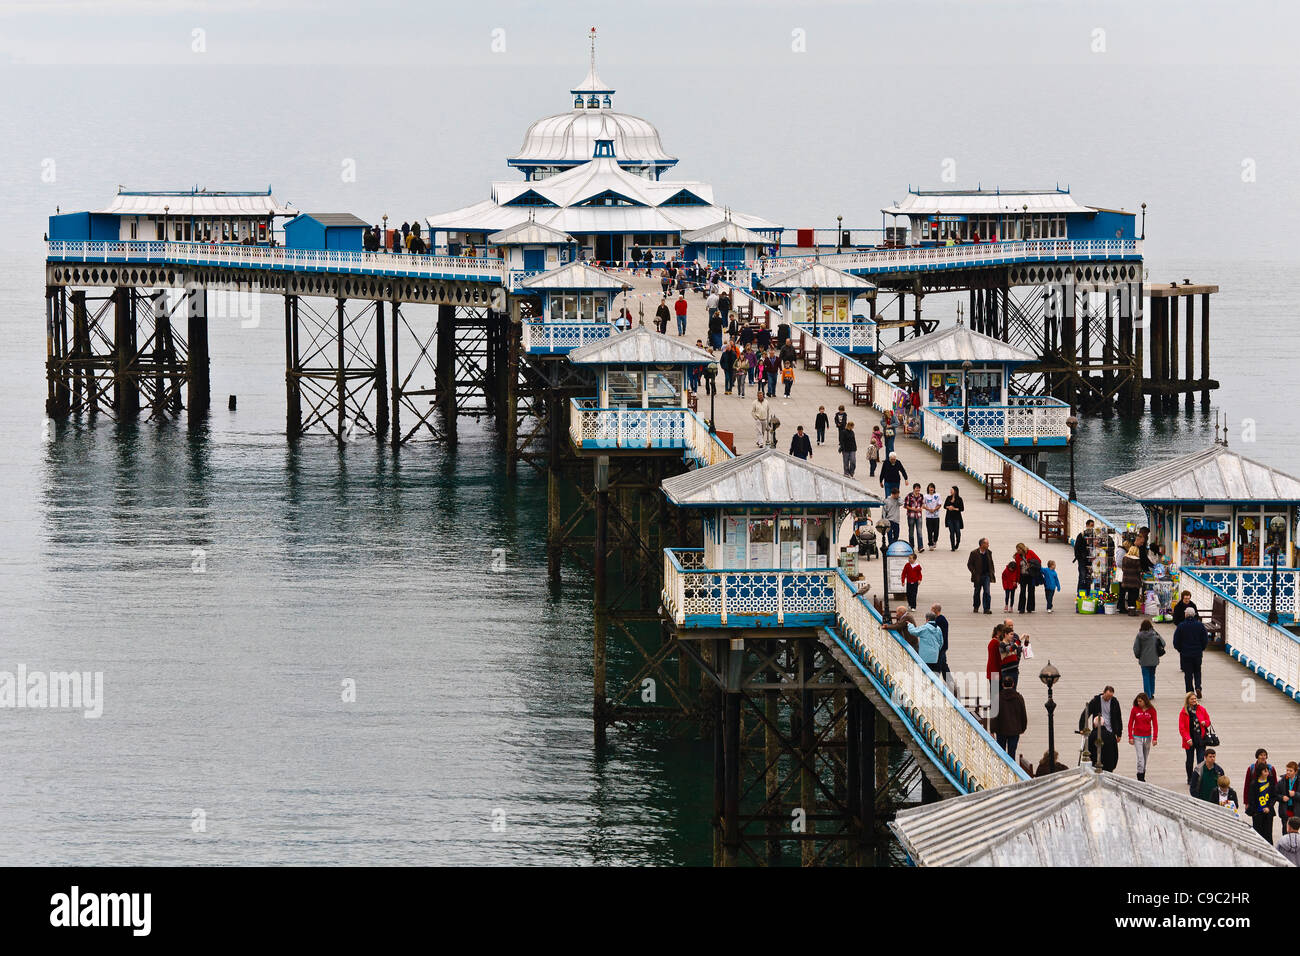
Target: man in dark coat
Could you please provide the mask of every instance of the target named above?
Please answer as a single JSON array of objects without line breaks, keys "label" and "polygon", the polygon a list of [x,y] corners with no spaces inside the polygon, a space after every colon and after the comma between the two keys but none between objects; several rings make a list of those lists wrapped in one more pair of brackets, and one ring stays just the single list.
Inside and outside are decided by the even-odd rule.
[{"label": "man in dark coat", "polygon": [[931,606],[931,611],[935,616],[934,622],[939,628],[942,634],[942,643],[937,667],[940,674],[944,677],[946,681],[950,672],[947,660],[947,654],[949,646],[949,621],[942,613],[942,606],[937,603]]},{"label": "man in dark coat", "polygon": [[1094,764],[1109,772],[1113,772],[1118,763],[1118,740],[1123,734],[1122,714],[1112,686],[1107,685],[1102,692],[1092,698],[1086,709],[1087,728],[1079,728],[1087,733],[1089,753]]},{"label": "man in dark coat", "polygon": [[1201,670],[1203,654],[1209,642],[1208,632],[1199,619],[1199,614],[1193,609],[1186,610],[1183,620],[1175,629],[1173,639],[1173,646],[1180,656],[1180,668],[1184,675],[1186,693],[1195,690],[1198,698],[1202,697],[1202,686]]},{"label": "man in dark coat", "polygon": [[1013,679],[1003,676],[996,714],[991,715],[989,731],[994,734],[998,743],[1014,761],[1019,739],[1027,728],[1027,713],[1023,697],[1015,688]]},{"label": "man in dark coat", "polygon": [[882,463],[879,473],[879,479],[886,495],[892,494],[892,490],[898,490],[902,481],[908,478],[907,470],[898,459],[895,453],[891,452],[886,461]]},{"label": "man in dark coat", "polygon": [[1088,557],[1095,526],[1094,520],[1090,519],[1086,523],[1084,532],[1075,536],[1073,547],[1074,556],[1073,560],[1078,566],[1077,592],[1086,592],[1090,589],[1091,579],[1091,564]]},{"label": "man in dark coat", "polygon": [[1196,605],[1192,603],[1190,591],[1185,590],[1181,592],[1179,600],[1172,609],[1172,620],[1175,625],[1181,624],[1185,618],[1189,609],[1197,612],[1199,618],[1199,610]]},{"label": "man in dark coat", "polygon": [[984,614],[991,614],[991,586],[995,573],[995,567],[987,538],[981,538],[976,549],[972,550],[968,558],[968,567],[973,587],[973,612],[979,612],[982,593]]},{"label": "man in dark coat", "polygon": [[811,442],[809,436],[805,434],[803,426],[799,425],[794,436],[793,434],[789,454],[802,460],[808,460],[812,455],[812,451]]}]

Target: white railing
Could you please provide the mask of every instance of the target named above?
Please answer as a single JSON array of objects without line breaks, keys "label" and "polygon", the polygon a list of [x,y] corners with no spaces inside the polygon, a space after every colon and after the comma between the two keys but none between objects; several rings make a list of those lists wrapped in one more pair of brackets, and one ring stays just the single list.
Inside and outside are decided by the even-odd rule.
[{"label": "white railing", "polygon": [[526,353],[565,353],[588,343],[607,339],[614,333],[613,323],[600,322],[527,320],[522,323],[521,345]]},{"label": "white railing", "polygon": [[1000,439],[1003,446],[1028,440],[1031,445],[1047,439],[1061,440],[1068,438],[1069,429],[1066,423],[1071,413],[1067,404],[1049,396],[1013,396],[1009,405],[971,406],[967,409],[960,406],[931,407],[931,411],[939,417],[963,429],[969,424],[969,434],[979,439]]},{"label": "white railing", "polygon": [[665,549],[663,604],[678,625],[685,625],[689,617],[699,626],[784,625],[789,621],[804,626],[833,623],[835,604],[833,579],[839,569],[829,568],[708,569],[703,567],[703,552],[699,549]]},{"label": "white railing", "polygon": [[591,449],[668,449],[681,450],[685,456],[705,465],[728,460],[733,456],[717,436],[709,433],[708,426],[694,412],[682,407],[656,408],[621,407],[600,407],[596,398],[572,398],[570,408],[570,436],[576,448]]},{"label": "white railing", "polygon": [[922,662],[918,654],[897,633],[884,628],[877,612],[858,594],[844,574],[837,572],[834,580],[835,612],[839,631],[852,655],[875,675],[907,719],[968,791],[990,788],[1029,779],[934,672]]},{"label": "white railing", "polygon": [[[1194,567],[1183,569],[1195,574],[1203,581],[1229,599],[1241,604],[1261,615],[1267,615],[1271,608],[1273,592],[1273,571],[1270,565],[1263,567]],[[1300,570],[1280,566],[1277,570],[1277,610],[1280,617],[1290,620],[1295,617]]]},{"label": "white railing", "polygon": [[[804,332],[834,349],[849,352],[877,352],[877,325],[870,322],[836,322],[832,323],[820,322],[815,325],[810,321],[794,322],[794,328]],[[817,333],[813,336],[814,327]]]},{"label": "white railing", "polygon": [[[1280,626],[1268,624],[1265,614],[1246,606],[1215,584],[1208,583],[1216,579],[1214,575],[1226,569],[1184,569],[1180,576],[1180,587],[1191,592],[1192,599],[1205,617],[1209,614],[1216,594],[1225,599],[1225,614],[1224,631],[1227,649],[1239,661],[1277,686],[1295,699],[1300,699],[1300,643],[1294,635]],[[1294,609],[1294,577],[1292,583],[1292,605]]]},{"label": "white railing", "polygon": [[313,250],[221,243],[92,240],[82,241],[52,241],[48,242],[47,258],[51,261],[247,267],[295,271],[341,272],[382,275],[420,276],[505,282],[504,262],[496,258],[414,255],[334,250]]},{"label": "white railing", "polygon": [[984,266],[1020,262],[1136,259],[1142,256],[1142,239],[1083,240],[1048,239],[973,243],[950,246],[883,248],[829,255],[764,258],[747,264],[757,276],[774,277],[817,262],[842,271],[862,273]]}]

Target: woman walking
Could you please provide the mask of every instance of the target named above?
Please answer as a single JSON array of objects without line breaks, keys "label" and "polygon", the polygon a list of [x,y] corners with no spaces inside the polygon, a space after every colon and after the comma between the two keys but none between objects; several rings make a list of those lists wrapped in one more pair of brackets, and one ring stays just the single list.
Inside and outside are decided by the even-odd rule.
[{"label": "woman walking", "polygon": [[940,518],[943,500],[937,493],[935,483],[928,483],[923,499],[923,505],[927,536],[927,546],[933,550],[937,547],[940,525]]},{"label": "woman walking", "polygon": [[1195,692],[1186,694],[1179,718],[1179,732],[1186,755],[1186,771],[1189,787],[1194,783],[1194,768],[1205,760],[1205,733],[1211,722],[1208,713],[1199,703]]},{"label": "woman walking", "polygon": [[856,469],[856,456],[857,446],[853,421],[848,421],[841,435],[840,449],[842,453],[844,474],[852,478]]},{"label": "woman walking", "polygon": [[1019,584],[1018,613],[1034,613],[1036,601],[1036,588],[1041,578],[1042,563],[1040,558],[1023,543],[1017,543],[1016,548],[1016,556]]},{"label": "woman walking", "polygon": [[962,512],[964,511],[964,504],[957,486],[952,486],[949,494],[944,502],[945,524],[948,530],[952,549],[954,552],[960,547],[961,533],[964,523]]},{"label": "woman walking", "polygon": [[1148,758],[1152,747],[1156,745],[1158,736],[1158,727],[1157,714],[1147,693],[1139,693],[1134,700],[1128,723],[1130,745],[1135,747],[1137,775],[1138,781],[1145,781],[1145,774]]},{"label": "woman walking", "polygon": [[886,457],[894,451],[894,445],[896,433],[893,412],[891,411],[885,411],[882,421],[882,435],[884,444],[884,448]]},{"label": "woman walking", "polygon": [[901,579],[905,586],[909,609],[917,610],[917,600],[919,585],[922,579],[922,570],[917,553],[913,552],[909,557],[901,572]]},{"label": "woman walking", "polygon": [[1155,675],[1160,655],[1164,652],[1165,643],[1162,637],[1156,632],[1150,619],[1144,618],[1133,643],[1133,652],[1139,663],[1142,675],[1144,694],[1148,699],[1153,700],[1155,696]]}]

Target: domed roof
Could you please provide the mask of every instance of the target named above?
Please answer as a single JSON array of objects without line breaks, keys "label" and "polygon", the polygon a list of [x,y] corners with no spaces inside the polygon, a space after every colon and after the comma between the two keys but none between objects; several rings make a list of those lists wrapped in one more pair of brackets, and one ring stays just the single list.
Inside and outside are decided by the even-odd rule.
[{"label": "domed roof", "polygon": [[582,163],[592,160],[596,140],[613,140],[615,154],[621,165],[638,165],[643,164],[674,165],[678,159],[666,153],[662,146],[658,130],[649,122],[639,117],[603,109],[586,108],[549,116],[535,122],[527,129],[521,149],[510,160],[511,165],[530,164],[569,164]]}]

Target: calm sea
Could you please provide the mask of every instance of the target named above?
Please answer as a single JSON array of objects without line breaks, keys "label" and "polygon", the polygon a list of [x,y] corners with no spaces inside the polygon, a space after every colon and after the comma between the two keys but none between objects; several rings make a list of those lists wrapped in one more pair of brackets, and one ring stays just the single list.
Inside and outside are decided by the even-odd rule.
[{"label": "calm sea", "polygon": [[[478,200],[533,117],[563,107],[562,97],[473,111],[379,73],[259,71],[250,87],[279,85],[285,100],[271,113],[212,70],[5,70],[2,79],[23,92],[0,118],[0,154],[11,173],[5,193],[0,282],[0,669],[103,672],[103,717],[56,711],[1,710],[0,803],[7,825],[0,863],[707,863],[711,750],[701,743],[616,734],[603,756],[592,749],[589,588],[575,569],[559,597],[544,584],[545,486],[526,471],[507,484],[489,425],[464,422],[458,447],[412,446],[396,456],[374,442],[285,444],[282,335],[274,317],[253,328],[217,322],[212,331],[213,416],[198,434],[176,425],[62,427],[45,440],[42,233],[53,209],[101,208],[117,187],[274,187],[300,207],[409,218]],[[1244,240],[1228,238],[1211,258],[1204,243],[1151,243],[1152,277],[1215,281],[1213,372],[1224,384],[1213,403],[1228,414],[1234,448],[1300,473],[1291,360],[1300,324],[1288,288],[1297,263],[1280,255],[1254,260]],[[835,184],[809,181],[809,195],[770,187],[809,161],[800,145],[774,133],[762,155],[712,156],[701,117],[643,97],[637,109],[659,121],[667,142],[741,209],[819,224],[836,213]],[[1209,443],[1213,426],[1200,408],[1189,414],[1083,423],[1078,464],[1081,497],[1111,517],[1130,513],[1099,489],[1105,476]],[[1081,139],[1082,157],[1037,144],[1006,179],[1037,183],[1119,164],[1109,140]],[[1203,186],[1194,170],[1169,165],[1162,181],[1112,200],[1105,175],[1082,201],[1135,205],[1144,198],[1176,210]],[[904,185],[875,176],[851,184],[866,222]],[[478,102],[517,80],[485,77]],[[373,114],[357,108],[384,92],[394,106]],[[358,180],[340,183],[340,162],[357,159]],[[882,145],[878,133],[852,133],[858,146]],[[493,549],[504,549],[507,571],[491,572]],[[41,181],[46,158],[58,168],[54,183]],[[1253,443],[1241,442],[1244,419],[1254,419]]]}]

